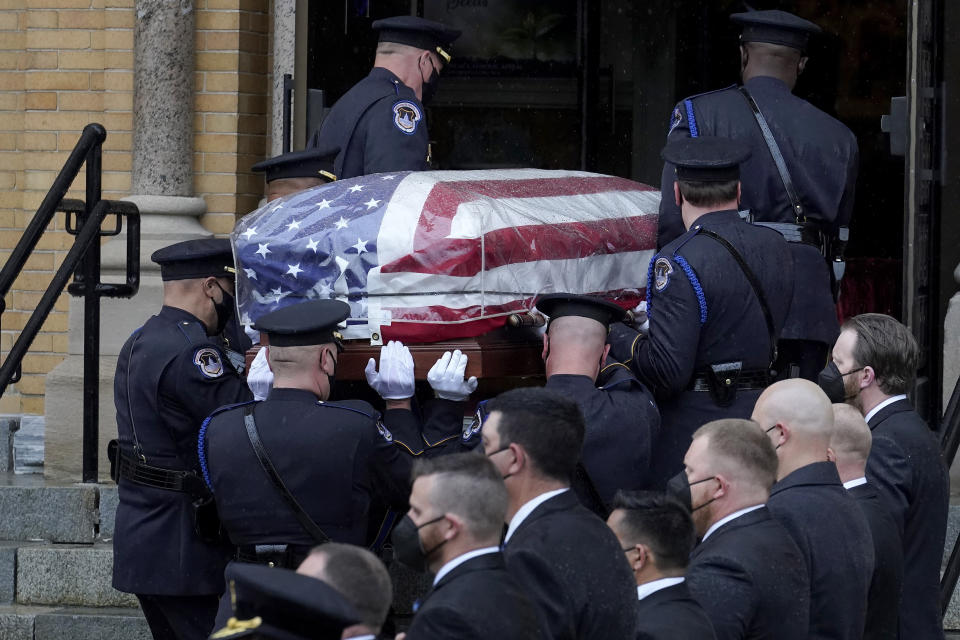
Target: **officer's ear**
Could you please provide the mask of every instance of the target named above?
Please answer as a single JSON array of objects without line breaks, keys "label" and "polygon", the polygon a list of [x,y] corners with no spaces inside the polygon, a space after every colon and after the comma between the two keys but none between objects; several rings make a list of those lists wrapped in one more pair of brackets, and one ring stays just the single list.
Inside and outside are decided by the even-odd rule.
[{"label": "officer's ear", "polygon": [[679,188],[679,184],[676,180],[674,183],[674,189],[675,203],[678,207],[682,205],[683,200],[682,195]]},{"label": "officer's ear", "polygon": [[746,68],[749,61],[749,53],[748,49],[744,44],[740,44],[741,64],[741,75]]},{"label": "officer's ear", "polygon": [[737,187],[737,199],[738,209],[740,205],[742,198],[742,183],[738,180]]},{"label": "officer's ear", "polygon": [[550,350],[549,341],[549,337],[547,333],[542,334],[542,344],[543,344],[541,356],[542,359],[545,363],[549,355]]},{"label": "officer's ear", "polygon": [[201,287],[204,294],[208,297],[212,299],[214,298],[213,292],[220,287],[215,276],[208,276],[202,280]]},{"label": "officer's ear", "polygon": [[808,61],[808,56],[801,56],[798,63],[797,76],[801,75],[805,69]]}]

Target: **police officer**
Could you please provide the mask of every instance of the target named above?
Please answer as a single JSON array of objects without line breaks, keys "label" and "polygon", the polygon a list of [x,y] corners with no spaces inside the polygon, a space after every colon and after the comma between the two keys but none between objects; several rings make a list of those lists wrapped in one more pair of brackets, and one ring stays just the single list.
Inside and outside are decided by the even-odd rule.
[{"label": "police officer", "polygon": [[653,451],[653,483],[658,486],[682,469],[682,459],[695,429],[708,421],[726,417],[749,417],[756,398],[768,382],[769,368],[775,357],[777,339],[789,308],[793,284],[793,266],[783,238],[773,230],[749,224],[739,217],[737,210],[740,193],[739,166],[749,156],[749,150],[733,140],[709,137],[673,140],[663,149],[663,158],[677,168],[672,196],[681,210],[687,232],[663,248],[650,262],[647,282],[649,333],[645,336],[618,323],[610,327],[611,356],[630,365],[635,374],[655,392],[663,425]]},{"label": "police officer", "polygon": [[266,201],[270,202],[282,197],[337,180],[334,170],[334,160],[339,151],[339,147],[329,147],[325,148],[313,148],[302,151],[284,153],[251,166],[252,171],[264,173],[266,182]]},{"label": "police officer", "polygon": [[[750,147],[752,154],[743,166],[742,208],[749,210],[754,220],[776,228],[787,239],[795,264],[794,304],[783,330],[778,370],[781,376],[799,376],[815,381],[839,332],[831,286],[837,287],[843,272],[843,253],[853,208],[858,162],[857,139],[845,125],[791,93],[808,60],[805,53],[810,35],[821,31],[817,25],[783,11],[771,10],[733,14],[730,20],[743,26],[740,42],[742,84],[684,99],[674,108],[667,141],[699,136],[721,136],[737,139]],[[680,212],[673,199],[673,166],[664,163],[658,246],[662,247],[684,233]]]},{"label": "police officer", "polygon": [[398,16],[373,22],[372,27],[379,32],[379,42],[373,68],[369,75],[351,88],[333,107],[309,143],[310,147],[337,145],[341,150],[336,160],[334,173],[342,179],[373,173],[427,169],[429,143],[424,106],[436,91],[441,71],[451,61],[450,48],[461,32],[439,23],[412,16]]},{"label": "police officer", "polygon": [[[547,381],[545,387],[576,402],[584,416],[586,429],[581,459],[583,476],[575,479],[574,485],[587,505],[605,518],[618,489],[636,490],[647,486],[652,446],[660,424],[659,414],[651,394],[636,378],[627,366],[616,362],[604,366],[609,350],[606,340],[610,323],[624,320],[625,312],[620,306],[601,298],[563,293],[543,295],[536,302],[536,308],[551,318],[543,338],[543,352]],[[590,504],[598,498],[600,505]],[[592,486],[596,496],[590,495]]]},{"label": "police officer", "polygon": [[158,250],[150,258],[160,265],[164,288],[163,307],[126,341],[118,358],[114,389],[119,439],[111,444],[112,471],[119,488],[114,545],[113,586],[120,591],[136,593],[155,639],[204,639],[213,626],[218,597],[224,588],[223,571],[229,555],[222,545],[206,542],[196,531],[197,522],[192,504],[208,497],[198,474],[197,435],[204,417],[219,406],[249,399],[251,394],[223,352],[217,338],[233,313],[232,287],[232,251],[226,239],[202,239],[183,242]]}]

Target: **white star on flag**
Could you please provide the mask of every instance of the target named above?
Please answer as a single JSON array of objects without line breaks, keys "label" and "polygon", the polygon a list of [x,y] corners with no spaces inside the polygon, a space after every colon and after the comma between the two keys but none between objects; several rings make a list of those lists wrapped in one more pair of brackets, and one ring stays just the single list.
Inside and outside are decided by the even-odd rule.
[{"label": "white star on flag", "polygon": [[257,276],[256,272],[252,269],[248,268],[244,268],[244,271],[248,279],[254,280],[258,279]]},{"label": "white star on flag", "polygon": [[348,225],[348,221],[344,218],[341,216],[339,220],[335,223],[336,229],[342,229],[347,227]]},{"label": "white star on flag", "polygon": [[367,241],[362,241],[359,237],[356,244],[349,247],[356,249],[358,253],[358,255],[368,251],[366,247]]},{"label": "white star on flag", "polygon": [[241,325],[247,327],[252,326],[253,322],[249,315],[245,313],[244,313],[242,317],[241,318]]},{"label": "white star on flag", "polygon": [[287,274],[291,275],[295,278],[297,278],[298,274],[303,271],[300,267],[300,263],[293,265],[288,265],[288,269],[286,273]]},{"label": "white star on flag", "polygon": [[265,259],[267,254],[271,252],[268,247],[269,243],[258,243],[258,249],[255,253],[261,255]]},{"label": "white star on flag", "polygon": [[349,188],[350,192],[357,192],[362,191],[363,187],[362,185],[355,185]]},{"label": "white star on flag", "polygon": [[367,206],[368,210],[374,209],[378,206],[381,201],[371,198],[370,200],[364,203]]},{"label": "white star on flag", "polygon": [[392,180],[396,178],[396,176],[394,175],[385,175],[387,176],[382,176],[382,180]]},{"label": "white star on flag", "polygon": [[317,252],[318,242],[316,241],[312,238],[311,238],[308,241],[306,249],[311,250],[315,253]]},{"label": "white star on flag", "polygon": [[293,221],[287,225],[287,230],[290,231],[299,230],[300,226],[300,225],[299,221],[295,220]]},{"label": "white star on flag", "polygon": [[317,293],[319,297],[324,298],[329,298],[332,291],[331,287],[329,285],[326,281],[320,281],[315,285],[314,289]]},{"label": "white star on flag", "polygon": [[280,286],[275,289],[272,289],[271,292],[274,295],[275,299],[274,301],[278,303],[281,300],[289,294],[289,292],[283,292]]},{"label": "white star on flag", "polygon": [[316,207],[319,209],[323,209],[328,208],[330,207],[330,203],[325,198],[318,203],[317,202]]},{"label": "white star on flag", "polygon": [[241,235],[245,236],[247,240],[249,240],[255,235],[257,230],[256,227],[251,227],[241,234]]}]

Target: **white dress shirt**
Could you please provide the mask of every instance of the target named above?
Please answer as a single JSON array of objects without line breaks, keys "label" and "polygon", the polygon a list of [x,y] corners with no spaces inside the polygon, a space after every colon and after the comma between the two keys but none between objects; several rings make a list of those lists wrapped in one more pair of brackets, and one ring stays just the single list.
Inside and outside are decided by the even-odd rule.
[{"label": "white dress shirt", "polygon": [[876,415],[880,411],[887,406],[901,400],[907,399],[906,394],[900,394],[886,399],[880,403],[867,413],[864,419],[868,424],[872,417]]},{"label": "white dress shirt", "polygon": [[499,546],[491,546],[470,551],[454,558],[443,565],[437,573],[433,582],[433,586],[436,586],[443,577],[458,566],[471,559],[482,555],[500,552]]},{"label": "white dress shirt", "polygon": [[717,529],[723,525],[752,511],[762,508],[765,504],[760,504],[745,508],[730,514],[721,519],[716,522],[707,530],[702,539],[704,541]]},{"label": "white dress shirt", "polygon": [[685,578],[681,577],[675,577],[663,578],[656,580],[637,586],[638,600],[642,600],[648,596],[658,591],[684,582]]},{"label": "white dress shirt", "polygon": [[843,483],[844,489],[850,489],[862,485],[867,484],[867,480],[866,477],[860,477]]},{"label": "white dress shirt", "polygon": [[505,537],[504,543],[508,542],[512,535],[524,520],[540,505],[551,498],[570,490],[568,487],[543,493],[524,504],[516,513],[511,520],[508,526],[508,530]]}]

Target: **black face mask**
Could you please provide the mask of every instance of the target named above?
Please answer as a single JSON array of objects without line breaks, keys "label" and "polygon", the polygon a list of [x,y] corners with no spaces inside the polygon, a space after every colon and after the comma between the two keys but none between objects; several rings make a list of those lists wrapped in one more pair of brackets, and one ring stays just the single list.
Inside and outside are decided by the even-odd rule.
[{"label": "black face mask", "polygon": [[826,366],[818,375],[818,384],[833,404],[842,403],[855,396],[846,396],[844,382],[844,377],[864,369],[864,367],[857,368],[845,373],[841,373],[835,363],[831,361]]},{"label": "black face mask", "polygon": [[425,551],[419,533],[420,528],[444,519],[442,515],[419,525],[415,524],[409,515],[404,515],[394,529],[391,536],[396,559],[412,569],[419,571],[426,571],[429,557],[447,542],[445,540],[429,550]]},{"label": "black face mask", "polygon": [[217,286],[222,291],[222,298],[221,302],[213,302],[215,311],[217,318],[217,323],[213,335],[218,335],[222,334],[228,323],[235,313],[235,306],[233,296],[225,290],[217,282]]},{"label": "black face mask", "polygon": [[[329,374],[325,374],[328,376],[328,384],[329,388],[328,393],[328,401],[332,395],[332,394],[336,379],[336,375],[338,364],[338,360],[334,359],[333,369],[333,373]],[[322,355],[321,357],[321,368],[322,366]],[[332,354],[331,352],[330,357],[333,358]]]},{"label": "black face mask", "polygon": [[[508,445],[497,450],[492,452],[489,454],[485,454],[487,458],[491,458],[492,456],[507,450],[511,447]],[[505,480],[515,474],[512,474],[509,473],[501,477]]]},{"label": "black face mask", "polygon": [[679,501],[690,510],[691,513],[706,506],[715,500],[714,498],[694,508],[692,505],[692,496],[690,488],[691,486],[714,479],[714,476],[709,477],[690,483],[688,479],[685,471],[681,471],[670,479],[666,486],[666,493]]},{"label": "black face mask", "polygon": [[422,84],[421,93],[422,97],[421,102],[425,104],[429,103],[436,93],[439,83],[439,73],[434,65],[429,77],[424,80],[421,71]]}]

